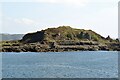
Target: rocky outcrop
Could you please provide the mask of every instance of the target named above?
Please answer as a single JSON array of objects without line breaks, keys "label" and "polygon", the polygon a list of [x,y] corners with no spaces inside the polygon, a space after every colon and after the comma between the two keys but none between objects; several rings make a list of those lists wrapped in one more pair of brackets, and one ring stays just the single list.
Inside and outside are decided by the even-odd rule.
[{"label": "rocky outcrop", "polygon": [[2,46],[1,52],[55,52],[70,51],[96,51],[100,50],[104,51],[102,50],[107,51],[119,51],[120,49],[120,43],[109,43],[102,45],[100,43],[92,41],[83,41],[79,42],[75,42],[77,43],[73,42],[73,44],[71,41],[71,44],[61,43],[63,44],[59,43],[59,44],[55,42],[45,43],[47,42],[42,43],[38,42],[34,43],[30,43],[17,45],[16,46],[14,45],[10,45]]},{"label": "rocky outcrop", "polygon": [[24,36],[23,37],[21,41],[25,43],[30,43],[39,42],[43,40],[44,40],[45,34],[45,32],[43,31],[38,31],[40,32],[33,33],[29,33]]},{"label": "rocky outcrop", "polygon": [[107,39],[98,34],[91,30],[78,29],[72,28],[69,26],[61,26],[57,28],[50,28],[40,31],[35,32],[33,33],[29,33],[24,36],[21,41],[27,43],[31,43],[45,41],[51,42],[55,41],[64,40],[74,40],[72,41],[79,40],[86,40],[101,41],[106,41]]},{"label": "rocky outcrop", "polygon": [[53,52],[70,51],[95,51],[99,50],[112,51],[120,51],[120,43],[118,39],[114,40],[109,36],[106,38],[105,38],[91,30],[78,29],[72,28],[69,26],[61,26],[57,28],[49,28],[45,30],[34,32],[36,33],[29,33],[24,36],[21,40],[11,41],[4,41],[0,42],[0,44],[2,47],[2,49],[0,49],[0,52]]}]

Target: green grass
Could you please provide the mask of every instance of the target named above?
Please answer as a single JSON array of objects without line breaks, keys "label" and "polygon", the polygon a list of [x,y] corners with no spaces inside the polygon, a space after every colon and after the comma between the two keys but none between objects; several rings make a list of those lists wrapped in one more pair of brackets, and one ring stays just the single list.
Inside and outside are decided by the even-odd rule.
[{"label": "green grass", "polygon": [[0,46],[17,46],[21,43],[20,42],[19,40],[14,40],[16,41],[2,41],[0,42]]},{"label": "green grass", "polygon": [[[69,26],[60,26],[57,28],[50,28],[40,31],[39,31],[35,33],[30,33],[26,34],[25,39],[24,41],[28,41],[27,40],[32,42],[33,40],[34,42],[34,38],[31,37],[37,34],[41,34],[39,33],[42,32],[44,33],[38,36],[35,36],[39,38],[41,37],[41,42],[42,40],[50,42],[54,42],[57,41],[55,42],[68,40],[75,41],[88,41],[86,40],[96,41],[104,44],[105,43],[109,42],[109,40],[106,40],[106,38],[91,30],[87,30],[81,29],[72,28]],[[116,40],[111,40],[112,42]]]}]

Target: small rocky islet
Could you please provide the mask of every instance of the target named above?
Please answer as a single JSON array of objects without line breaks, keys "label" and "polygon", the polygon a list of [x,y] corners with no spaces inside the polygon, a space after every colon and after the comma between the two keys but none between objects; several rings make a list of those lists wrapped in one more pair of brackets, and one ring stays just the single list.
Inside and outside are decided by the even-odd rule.
[{"label": "small rocky islet", "polygon": [[106,38],[91,30],[87,30],[81,29],[72,28],[69,26],[60,26],[57,28],[50,28],[43,30],[32,33],[25,34],[21,40],[2,41],[0,43],[1,47],[0,52],[54,52],[71,51],[99,51],[97,50],[106,51],[120,51],[120,43],[118,39],[113,39],[109,37],[111,36],[106,37]]}]

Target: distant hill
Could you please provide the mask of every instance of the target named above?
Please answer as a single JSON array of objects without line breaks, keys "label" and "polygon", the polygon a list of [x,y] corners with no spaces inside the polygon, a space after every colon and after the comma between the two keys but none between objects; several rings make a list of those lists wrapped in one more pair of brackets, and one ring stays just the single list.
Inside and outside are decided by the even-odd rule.
[{"label": "distant hill", "polygon": [[69,26],[60,26],[57,28],[50,28],[43,30],[32,33],[29,33],[25,35],[22,39],[23,42],[30,43],[44,41],[52,42],[56,41],[54,42],[59,41],[65,41],[67,40],[72,41],[89,40],[101,42],[111,41],[110,40],[112,41],[114,39],[109,38],[111,37],[106,38],[95,32],[91,30],[87,30],[81,29],[72,28]]},{"label": "distant hill", "polygon": [[25,35],[23,34],[0,34],[0,41],[9,40],[18,40],[23,39],[21,38]]}]

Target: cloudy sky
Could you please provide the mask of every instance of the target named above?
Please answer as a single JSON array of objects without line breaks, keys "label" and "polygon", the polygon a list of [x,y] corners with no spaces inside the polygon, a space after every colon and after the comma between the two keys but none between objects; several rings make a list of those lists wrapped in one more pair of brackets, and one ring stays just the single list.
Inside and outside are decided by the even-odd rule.
[{"label": "cloudy sky", "polygon": [[118,36],[118,1],[120,0],[21,0],[16,2],[16,0],[5,0],[3,1],[5,2],[1,1],[2,3],[0,4],[1,12],[0,14],[3,14],[0,16],[1,18],[2,23],[1,28],[2,28],[1,31],[3,33],[12,33],[10,34],[16,33],[20,33],[24,34],[30,32],[41,31],[39,30],[45,29],[49,27],[56,27],[64,25],[70,26],[74,28],[85,29],[91,29],[105,37],[106,37],[109,35],[113,38],[119,37]]}]

